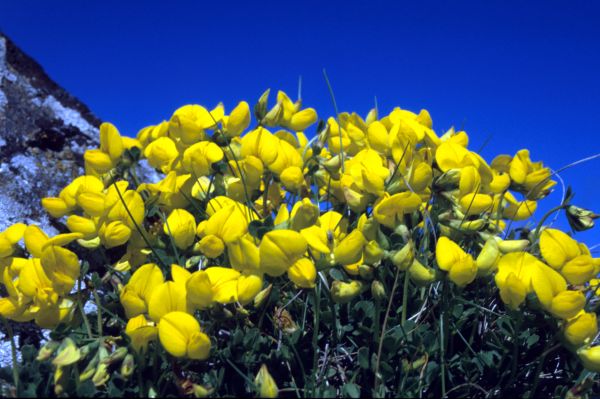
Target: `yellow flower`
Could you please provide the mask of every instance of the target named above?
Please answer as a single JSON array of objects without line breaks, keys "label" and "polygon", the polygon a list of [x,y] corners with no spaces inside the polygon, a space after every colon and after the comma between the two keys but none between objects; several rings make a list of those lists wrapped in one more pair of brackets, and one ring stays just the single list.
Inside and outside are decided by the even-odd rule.
[{"label": "yellow flower", "polygon": [[181,284],[171,281],[167,281],[155,287],[148,302],[148,313],[151,319],[158,323],[164,315],[171,312],[180,311],[185,312],[187,309],[186,292],[186,288],[185,284]]},{"label": "yellow flower", "polygon": [[44,248],[42,252],[41,263],[49,278],[52,281],[55,291],[62,295],[68,294],[73,287],[76,279],[78,279],[80,274],[80,267],[79,260],[76,254],[66,249],[55,245],[51,245]]},{"label": "yellow flower", "polygon": [[192,316],[184,312],[176,311],[164,315],[158,325],[158,333],[160,341],[165,350],[172,355],[179,358],[184,357],[199,360],[206,360],[209,356],[211,343],[209,337],[201,331],[198,321]]},{"label": "yellow flower", "polygon": [[591,371],[596,372],[600,372],[600,346],[594,346],[590,347],[584,347],[577,350],[577,353],[583,364],[585,368]]},{"label": "yellow flower", "polygon": [[298,260],[288,269],[287,274],[289,279],[300,288],[314,288],[316,276],[317,272],[314,263],[310,259],[306,258],[302,258]]},{"label": "yellow flower", "polygon": [[505,278],[502,283],[498,285],[500,289],[500,296],[503,301],[509,308],[513,309],[517,309],[524,300],[527,293],[527,288],[515,273],[510,272]]},{"label": "yellow flower", "polygon": [[193,273],[186,283],[187,299],[188,305],[192,308],[206,308],[213,302],[213,292],[210,278],[206,271],[200,270]]},{"label": "yellow flower", "polygon": [[569,283],[577,285],[582,284],[588,281],[597,273],[593,258],[588,255],[579,255],[565,264],[560,271]]},{"label": "yellow flower", "polygon": [[83,217],[76,215],[71,215],[67,220],[66,224],[70,231],[79,233],[83,234],[83,240],[89,240],[97,235],[97,227],[93,220],[88,218]]},{"label": "yellow flower", "polygon": [[259,249],[249,237],[241,237],[233,241],[227,243],[227,251],[229,260],[233,268],[240,271],[247,271],[251,272],[258,271],[260,264],[260,260]]},{"label": "yellow flower", "polygon": [[496,284],[502,292],[503,287],[508,287],[516,285],[515,280],[509,281],[508,276],[512,273],[518,278],[526,289],[526,293],[535,293],[539,300],[545,308],[550,308],[552,299],[559,293],[566,290],[566,281],[560,274],[527,252],[512,252],[501,257],[498,264],[498,270],[495,276],[495,280]]},{"label": "yellow flower", "polygon": [[438,166],[443,173],[451,169],[459,169],[468,166],[478,166],[472,155],[466,148],[454,142],[447,141],[440,144],[435,153],[435,158]]},{"label": "yellow flower", "polygon": [[362,256],[363,247],[368,243],[359,229],[355,229],[337,244],[333,250],[334,261],[342,265],[349,265],[358,262]]},{"label": "yellow flower", "polygon": [[149,343],[158,337],[158,330],[154,323],[148,320],[145,315],[139,315],[128,320],[125,330],[125,332],[131,340],[132,346],[136,352],[145,352]]},{"label": "yellow flower", "polygon": [[391,228],[395,228],[399,223],[403,222],[403,215],[418,210],[421,205],[422,200],[418,195],[409,191],[400,193],[390,196],[387,194],[374,206],[373,215],[375,219],[380,223]]},{"label": "yellow flower", "polygon": [[468,216],[481,214],[481,213],[492,210],[491,209],[493,201],[491,196],[486,194],[470,193],[472,194],[467,194],[460,198],[459,202],[462,212]]},{"label": "yellow flower", "polygon": [[299,233],[291,230],[272,230],[264,235],[259,246],[260,262],[260,270],[265,273],[274,277],[279,276],[286,272],[294,263],[303,256],[307,249],[307,243],[303,236]]},{"label": "yellow flower", "polygon": [[220,256],[223,252],[225,248],[225,244],[220,238],[216,236],[211,234],[204,237],[200,240],[194,248],[198,248],[204,255],[210,258],[216,258]]},{"label": "yellow flower", "polygon": [[237,280],[237,300],[240,304],[245,305],[253,301],[262,288],[263,281],[261,277],[257,275],[240,275]]},{"label": "yellow flower", "polygon": [[179,153],[173,140],[168,137],[160,137],[147,145],[144,150],[144,155],[150,165],[151,166],[156,169],[160,169],[164,173],[168,173],[171,169],[175,160],[179,157]]},{"label": "yellow flower", "polygon": [[299,231],[310,226],[314,225],[318,221],[319,217],[319,208],[311,202],[309,198],[305,198],[301,201],[298,201],[293,207],[290,216],[290,226],[292,230]]},{"label": "yellow flower", "polygon": [[87,174],[103,174],[109,172],[115,165],[112,160],[108,154],[98,149],[92,149],[90,150],[86,150],[84,154],[85,169]]},{"label": "yellow flower", "polygon": [[164,278],[162,272],[156,264],[149,263],[142,266],[134,272],[129,281],[124,287],[120,294],[120,301],[124,308],[126,317],[131,318],[140,314],[147,312],[147,305],[154,290],[164,282]]},{"label": "yellow flower", "polygon": [[193,174],[195,178],[198,177],[210,175],[211,173],[212,164],[221,161],[224,156],[222,149],[214,143],[206,141],[202,141],[191,146],[184,151],[182,165],[185,171]]},{"label": "yellow flower", "polygon": [[567,290],[559,293],[553,298],[549,309],[552,314],[562,319],[569,319],[575,317],[584,307],[586,300],[582,292],[578,291]]},{"label": "yellow flower", "polygon": [[260,369],[255,378],[254,382],[258,389],[259,397],[266,398],[276,398],[279,391],[275,381],[268,371],[267,366],[263,364]]},{"label": "yellow flower", "polygon": [[[197,231],[199,236],[212,235],[220,238],[226,244],[241,237],[247,233],[248,223],[247,214],[249,217],[249,213],[244,213],[243,209],[250,211],[244,207],[240,207],[236,201],[229,204],[223,204],[222,208],[216,210],[201,229],[202,222],[198,227]],[[211,207],[211,201],[207,207],[208,214]]]},{"label": "yellow flower", "polygon": [[59,218],[67,214],[70,210],[70,209],[64,200],[60,198],[54,197],[45,197],[47,198],[42,198],[41,203],[43,207],[51,216],[55,218]]},{"label": "yellow flower", "polygon": [[194,216],[184,209],[174,209],[167,218],[163,228],[164,232],[172,237],[177,247],[181,249],[185,249],[192,245],[194,241],[196,233],[196,222]]},{"label": "yellow flower", "polygon": [[529,150],[522,149],[512,158],[509,169],[510,177],[513,183],[526,195],[528,199],[538,199],[547,195],[557,182],[550,180],[550,170],[542,166],[542,162],[531,162]]},{"label": "yellow flower", "polygon": [[131,236],[132,231],[127,225],[118,220],[116,220],[107,224],[103,224],[99,229],[98,234],[103,244],[107,249],[122,245],[126,243]]},{"label": "yellow flower", "polygon": [[506,207],[502,209],[502,218],[518,221],[529,219],[537,209],[537,201],[531,200],[517,201],[513,194],[509,192],[505,192],[503,197],[506,203]]},{"label": "yellow flower", "polygon": [[124,147],[122,138],[117,129],[113,124],[105,122],[101,124],[99,128],[100,142],[100,150],[105,153],[109,156],[112,162],[115,162],[119,160],[124,151]]},{"label": "yellow flower", "polygon": [[549,265],[556,269],[560,269],[569,261],[580,255],[581,251],[576,241],[560,230],[548,228],[542,231],[539,244],[541,253],[543,257]]},{"label": "yellow flower", "polygon": [[281,181],[288,191],[295,192],[301,189],[305,183],[304,175],[301,168],[297,166],[290,166],[282,171],[280,178]]},{"label": "yellow flower", "polygon": [[210,112],[200,105],[186,105],[176,110],[171,118],[169,125],[169,132],[175,137],[179,139],[184,145],[190,145],[206,138],[205,130],[210,129],[215,127],[216,123],[220,122],[224,115],[224,111],[221,103]]},{"label": "yellow flower", "polygon": [[206,269],[206,272],[210,281],[213,298],[214,301],[225,304],[236,302],[238,299],[238,280],[241,274],[236,270],[225,267],[220,267],[216,266]]},{"label": "yellow flower", "polygon": [[588,313],[582,310],[578,315],[573,318],[568,320],[565,326],[564,335],[568,342],[576,346],[579,346],[583,344],[588,340],[592,340],[598,332],[597,318],[595,313]]},{"label": "yellow flower", "polygon": [[448,272],[450,280],[460,287],[462,287],[470,283],[475,279],[477,272],[477,267],[471,255],[466,253],[461,247],[443,235],[438,240],[436,247],[436,259],[440,269]]},{"label": "yellow flower", "polygon": [[235,137],[240,135],[244,130],[248,128],[251,119],[249,106],[247,102],[241,101],[231,112],[229,116],[224,118],[224,127],[225,133],[227,137]]}]

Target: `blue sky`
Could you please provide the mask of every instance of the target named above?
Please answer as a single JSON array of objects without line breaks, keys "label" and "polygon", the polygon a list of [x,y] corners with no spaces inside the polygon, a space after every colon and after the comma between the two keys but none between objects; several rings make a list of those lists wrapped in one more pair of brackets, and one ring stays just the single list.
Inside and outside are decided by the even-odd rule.
[{"label": "blue sky", "polygon": [[[340,109],[365,114],[373,105],[376,96],[381,111],[387,112],[397,105],[410,110],[429,109],[439,135],[452,125],[465,128],[471,138],[470,148],[477,150],[489,139],[481,154],[490,161],[497,153],[513,153],[522,148],[530,148],[533,160],[543,160],[554,168],[600,152],[598,135],[600,95],[600,1],[505,1],[275,2],[265,1],[225,3],[196,1],[64,1],[56,2],[22,0],[0,2],[0,29],[38,61],[55,80],[87,104],[99,118],[115,123],[123,134],[134,135],[141,127],[168,119],[175,108],[191,102],[211,106],[222,100],[228,110],[243,99],[253,103],[266,88],[282,89],[295,98],[300,75],[304,104],[316,108],[324,118],[334,112],[321,70],[326,67]],[[560,174],[576,191],[575,203],[600,212],[600,158]],[[576,236],[590,245],[600,243],[600,228]],[[537,216],[560,200],[560,189],[541,204]]]}]

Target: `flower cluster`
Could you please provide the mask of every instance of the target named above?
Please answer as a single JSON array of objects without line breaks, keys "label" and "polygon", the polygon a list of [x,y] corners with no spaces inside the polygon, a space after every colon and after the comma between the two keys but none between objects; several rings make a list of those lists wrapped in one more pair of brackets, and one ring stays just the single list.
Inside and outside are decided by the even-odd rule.
[{"label": "flower cluster", "polygon": [[[0,235],[0,264],[8,297],[0,299],[0,315],[16,321],[34,320],[40,327],[51,328],[66,321],[75,301],[70,297],[76,281],[83,280],[78,257],[64,246],[112,254],[97,269],[111,278],[127,321],[125,331],[135,352],[143,353],[154,340],[174,357],[201,360],[210,358],[212,340],[200,322],[213,309],[230,307],[243,314],[258,308],[274,285],[311,290],[321,278],[335,303],[346,303],[361,295],[386,296],[378,277],[385,267],[406,275],[416,285],[425,286],[444,280],[462,289],[480,278],[497,286],[499,296],[511,313],[525,306],[542,310],[558,320],[566,345],[579,354],[586,368],[600,372],[600,348],[589,346],[598,332],[596,314],[586,307],[600,269],[600,259],[592,257],[589,248],[562,231],[542,225],[511,230],[512,223],[532,220],[539,201],[548,195],[556,183],[549,168],[531,160],[529,150],[498,156],[489,163],[468,147],[468,133],[452,129],[438,136],[427,110],[417,114],[397,107],[383,117],[373,108],[364,119],[356,113],[343,113],[320,122],[312,138],[304,132],[318,121],[317,113],[279,91],[276,104],[268,108],[268,90],[254,107],[255,127],[248,103],[242,101],[227,115],[221,103],[211,110],[195,104],[178,108],[168,120],[141,130],[135,138],[124,137],[108,122],[100,127],[100,148],[85,152],[85,175],[74,180],[55,197],[44,198],[41,205],[54,217],[63,221],[68,232],[49,239],[37,226],[14,225]],[[140,182],[135,169],[142,160],[161,173],[160,181]],[[592,213],[578,208],[569,217],[588,216],[577,225],[593,227]],[[322,273],[333,268],[337,273]]]}]

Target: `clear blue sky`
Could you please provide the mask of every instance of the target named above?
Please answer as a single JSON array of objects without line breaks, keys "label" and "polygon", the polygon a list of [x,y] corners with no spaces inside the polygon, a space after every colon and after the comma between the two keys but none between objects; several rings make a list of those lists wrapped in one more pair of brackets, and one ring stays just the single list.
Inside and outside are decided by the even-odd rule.
[{"label": "clear blue sky", "polygon": [[[530,148],[534,160],[542,160],[555,168],[600,152],[599,128],[600,104],[600,1],[455,1],[275,2],[259,1],[230,3],[195,1],[54,1],[0,1],[0,28],[40,63],[55,80],[86,103],[99,118],[115,123],[122,133],[133,135],[142,127],[169,118],[174,109],[189,102],[211,106],[222,100],[229,110],[241,99],[254,102],[266,88],[285,90],[295,98],[298,79],[302,75],[304,104],[317,108],[323,117],[334,113],[321,70],[327,68],[340,109],[365,114],[373,105],[375,95],[383,112],[397,105],[412,110],[429,109],[439,135],[451,126],[464,127],[471,137],[471,148],[476,150],[490,137],[482,155],[490,161],[496,153],[513,153],[522,148]],[[576,190],[576,203],[600,211],[600,159],[564,172],[561,176]],[[577,235],[591,246],[600,242],[600,230]],[[537,213],[559,202],[560,192],[548,198]]]}]

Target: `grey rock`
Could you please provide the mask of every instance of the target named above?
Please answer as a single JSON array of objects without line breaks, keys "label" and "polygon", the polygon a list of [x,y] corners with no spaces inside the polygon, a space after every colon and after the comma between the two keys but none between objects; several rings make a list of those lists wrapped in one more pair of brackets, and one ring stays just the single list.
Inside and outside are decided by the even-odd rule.
[{"label": "grey rock", "polygon": [[[83,174],[83,154],[86,149],[99,147],[99,126],[101,122],[84,104],[64,90],[48,76],[40,65],[22,51],[6,36],[0,32],[0,231],[17,222],[39,225],[48,235],[57,234],[57,226],[40,204],[41,197],[57,196],[62,189],[76,177]],[[38,345],[48,338],[32,323],[11,323],[18,348],[26,344]],[[11,364],[10,345],[5,334],[0,333],[0,367]],[[157,173],[145,164],[137,172],[145,181],[159,181]],[[0,283],[0,297],[7,294]],[[94,311],[93,307],[87,307],[85,311]]]},{"label": "grey rock", "polygon": [[55,83],[34,60],[24,53],[6,36],[0,33],[0,231],[18,221],[40,225],[48,234],[57,232],[40,204],[40,198],[47,196],[56,196],[63,187],[83,172],[83,152],[88,148],[98,146],[98,127],[100,122],[86,106]]}]

